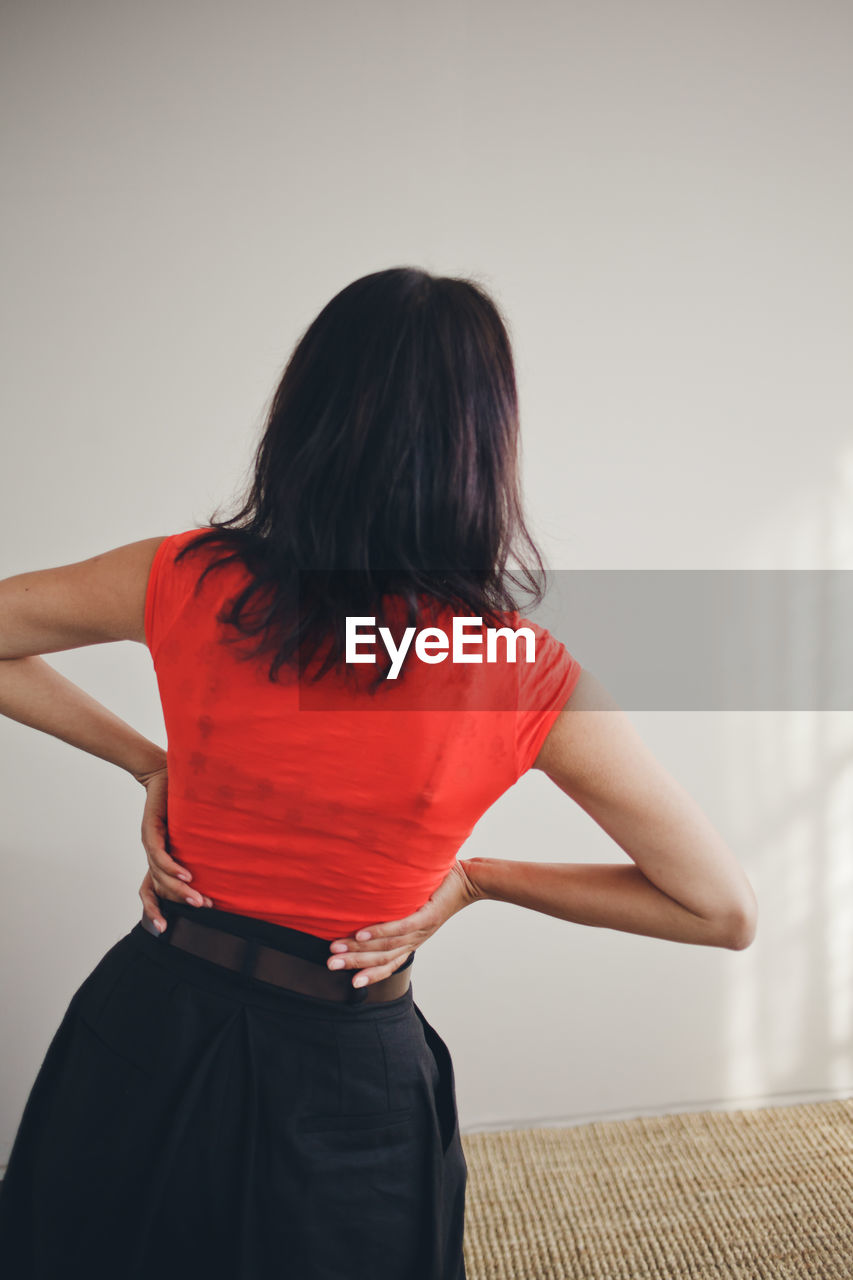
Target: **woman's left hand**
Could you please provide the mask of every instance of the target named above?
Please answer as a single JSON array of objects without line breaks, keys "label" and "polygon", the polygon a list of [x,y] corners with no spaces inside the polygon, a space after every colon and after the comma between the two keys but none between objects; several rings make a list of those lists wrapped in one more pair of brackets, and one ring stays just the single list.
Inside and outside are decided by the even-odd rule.
[{"label": "woman's left hand", "polygon": [[457,859],[442,882],[422,906],[406,918],[360,929],[351,937],[330,942],[330,949],[334,954],[326,963],[330,969],[353,968],[362,970],[353,980],[353,986],[361,986],[384,980],[405,962],[409,954],[419,948],[449,919],[463,908],[480,899],[482,894],[468,873],[466,863]]},{"label": "woman's left hand", "polygon": [[167,927],[161,913],[157,896],[173,901],[188,902],[192,905],[213,907],[212,900],[187,887],[192,878],[191,873],[171,857],[166,847],[167,837],[167,800],[168,782],[167,767],[163,767],[143,775],[136,775],[146,792],[141,831],[142,841],[149,863],[149,869],[140,886],[139,894],[143,904],[144,913],[161,932]]}]

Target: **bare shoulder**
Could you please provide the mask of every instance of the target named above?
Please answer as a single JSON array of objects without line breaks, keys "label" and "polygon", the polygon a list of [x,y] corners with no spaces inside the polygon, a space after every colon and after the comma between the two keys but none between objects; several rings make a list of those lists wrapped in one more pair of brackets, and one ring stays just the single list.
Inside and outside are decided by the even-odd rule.
[{"label": "bare shoulder", "polygon": [[635,781],[648,783],[654,774],[659,781],[661,770],[633,723],[605,687],[590,671],[583,669],[571,694],[545,740],[533,766],[545,773],[564,790],[578,799],[585,791],[601,789],[631,776]]},{"label": "bare shoulder", "polygon": [[708,841],[708,823],[695,801],[647,745],[632,720],[591,673],[584,670],[537,756],[535,765],[600,824],[624,849],[630,841],[633,847],[644,830],[656,847],[660,844],[663,823],[668,821],[682,841]]},{"label": "bare shoulder", "polygon": [[0,659],[29,656],[124,639],[145,643],[144,614],[148,580],[155,553],[167,535],[160,535],[122,545],[77,562],[17,574],[0,581]]}]

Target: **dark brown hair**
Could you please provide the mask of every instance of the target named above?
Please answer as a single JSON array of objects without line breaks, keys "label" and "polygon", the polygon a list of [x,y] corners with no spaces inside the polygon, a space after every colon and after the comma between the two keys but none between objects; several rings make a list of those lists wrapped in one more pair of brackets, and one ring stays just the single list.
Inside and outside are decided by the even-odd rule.
[{"label": "dark brown hair", "polygon": [[[238,512],[227,520],[214,518],[176,557],[213,542],[227,552],[206,564],[197,586],[214,566],[240,558],[251,577],[218,616],[241,636],[261,636],[248,658],[271,649],[270,681],[285,662],[310,660],[328,635],[330,648],[316,676],[344,663],[344,627],[346,615],[376,616],[377,625],[392,625],[385,612],[385,596],[396,595],[405,601],[409,626],[419,619],[418,596],[483,619],[483,625],[507,625],[500,613],[518,609],[511,587],[523,587],[537,604],[543,598],[545,569],[524,520],[520,491],[517,389],[509,335],[498,308],[483,287],[470,279],[437,276],[413,267],[396,267],[360,277],[331,299],[298,340],[276,389],[254,457],[253,475]],[[517,573],[508,564],[521,549],[529,554]],[[385,679],[380,666],[374,688]]]}]

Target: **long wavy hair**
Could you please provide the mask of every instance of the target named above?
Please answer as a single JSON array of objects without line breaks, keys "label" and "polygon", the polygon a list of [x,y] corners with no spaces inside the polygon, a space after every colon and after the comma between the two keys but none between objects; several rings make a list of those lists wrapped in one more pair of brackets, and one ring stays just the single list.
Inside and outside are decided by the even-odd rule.
[{"label": "long wavy hair", "polygon": [[[178,553],[177,559],[212,542],[226,553],[206,564],[195,589],[211,569],[239,558],[250,574],[245,586],[216,616],[234,630],[227,638],[260,637],[246,658],[272,653],[268,679],[275,681],[281,666],[297,660],[307,665],[328,638],[328,652],[312,678],[318,679],[333,666],[345,669],[345,617],[367,614],[396,634],[397,615],[385,605],[391,596],[404,601],[407,625],[423,624],[423,601],[499,626],[518,605],[514,589],[522,588],[536,604],[544,597],[545,565],[525,523],[520,492],[518,397],[510,339],[498,307],[478,282],[401,266],[368,274],[349,284],[328,302],[297,342],[274,393],[239,511],[225,520],[216,517]],[[372,692],[383,682],[387,668],[379,662]]]}]

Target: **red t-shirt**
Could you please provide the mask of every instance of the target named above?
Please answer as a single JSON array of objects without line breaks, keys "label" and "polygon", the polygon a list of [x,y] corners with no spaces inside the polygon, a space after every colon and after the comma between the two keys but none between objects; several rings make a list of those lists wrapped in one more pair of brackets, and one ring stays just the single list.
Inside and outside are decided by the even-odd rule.
[{"label": "red t-shirt", "polygon": [[[527,663],[522,641],[516,662],[415,664],[398,682],[385,682],[379,704],[361,691],[344,693],[343,676],[331,670],[316,687],[331,695],[332,709],[305,709],[308,696],[294,669],[283,665],[274,684],[268,678],[270,656],[240,659],[221,636],[238,634],[215,617],[249,577],[248,569],[238,560],[210,570],[197,597],[193,588],[206,562],[225,553],[212,544],[174,564],[172,555],[200,530],[191,529],[166,537],[155,552],[146,592],[145,633],[157,678],[168,741],[168,826],[170,851],[193,874],[193,887],[222,910],[263,919],[329,939],[347,936],[368,925],[402,918],[422,906],[444,878],[478,819],[532,764],[581,673],[581,666],[549,631],[514,613],[510,625],[531,627],[536,637],[535,662]],[[237,646],[243,654],[257,639],[241,638]],[[372,665],[359,668],[372,680],[378,669]],[[441,626],[450,635],[452,613]],[[417,679],[426,695],[418,704]]]}]

